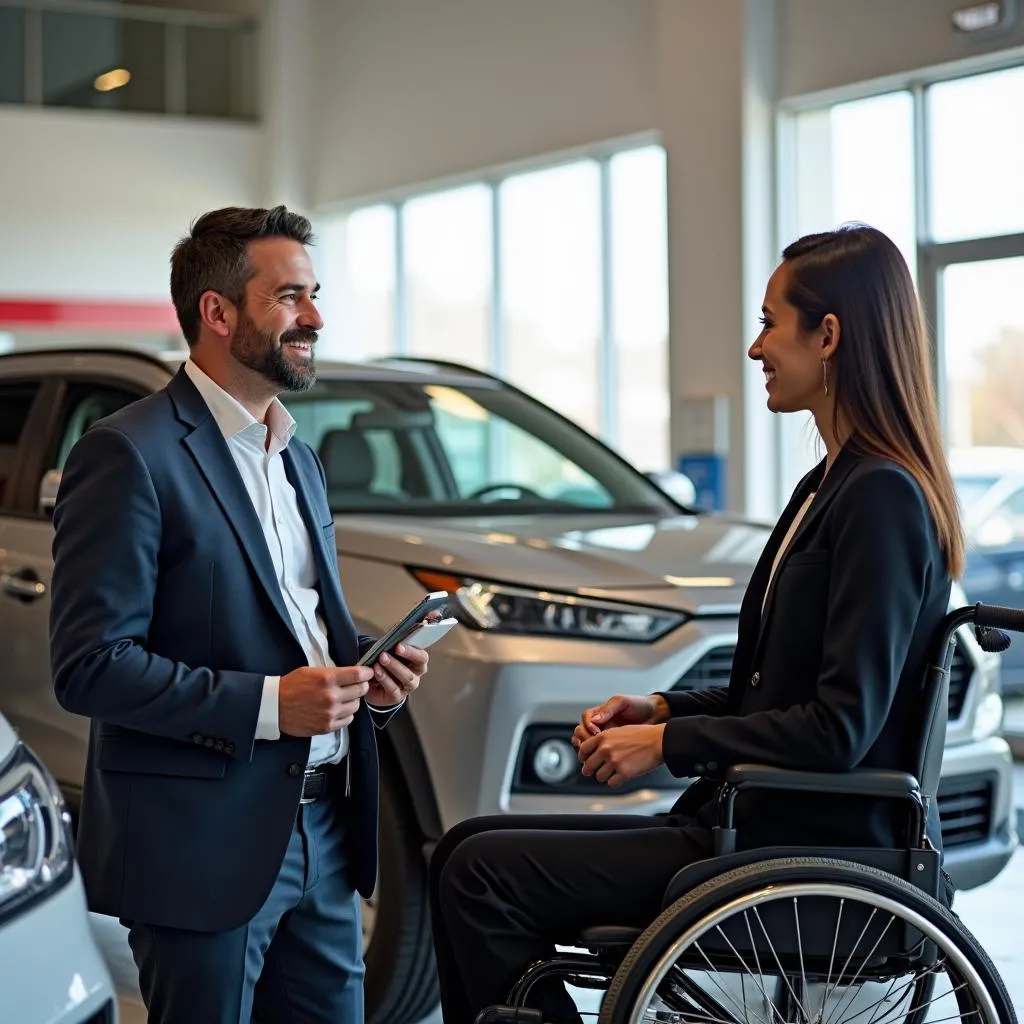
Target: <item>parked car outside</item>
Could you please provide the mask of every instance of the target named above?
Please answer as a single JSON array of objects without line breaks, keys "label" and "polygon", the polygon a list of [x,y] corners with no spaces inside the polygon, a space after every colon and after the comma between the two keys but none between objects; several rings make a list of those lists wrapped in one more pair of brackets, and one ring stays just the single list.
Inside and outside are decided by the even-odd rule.
[{"label": "parked car outside", "polygon": [[47,769],[20,740],[5,718],[0,714],[0,1021],[21,1024],[116,1024],[119,1018],[111,977],[91,933],[83,888],[73,859],[72,838],[60,790]]},{"label": "parked car outside", "polygon": [[[728,680],[735,645],[738,607],[750,573],[769,535],[765,526],[734,515],[704,515],[679,504],[592,436],[500,379],[465,368],[430,361],[391,360],[370,364],[321,365],[317,384],[307,393],[284,396],[299,431],[324,462],[346,597],[359,632],[378,635],[428,591],[450,590],[463,625],[431,650],[431,673],[406,710],[379,737],[382,774],[381,861],[378,890],[366,911],[368,1020],[404,1024],[421,1019],[437,1002],[426,895],[426,857],[445,829],[473,814],[508,812],[655,812],[669,808],[686,783],[661,770],[613,791],[581,775],[569,738],[581,711],[612,694],[705,686]],[[88,426],[125,404],[164,386],[180,363],[119,351],[52,351],[0,356],[0,646],[7,657],[0,704],[57,777],[72,807],[80,796],[88,723],[61,710],[52,694],[47,647],[52,528],[49,517],[66,454]],[[998,661],[963,632],[954,662],[939,803],[948,868],[961,887],[977,886],[997,875],[1013,852],[1010,751],[1001,736]]]},{"label": "parked car outside", "polygon": [[[993,447],[953,449],[950,455],[950,463],[963,511],[968,545],[966,570],[962,582],[969,601],[1017,607],[1024,605],[1024,449]],[[1024,696],[1024,644],[1017,643],[1003,655],[1001,674],[1004,695]]]}]

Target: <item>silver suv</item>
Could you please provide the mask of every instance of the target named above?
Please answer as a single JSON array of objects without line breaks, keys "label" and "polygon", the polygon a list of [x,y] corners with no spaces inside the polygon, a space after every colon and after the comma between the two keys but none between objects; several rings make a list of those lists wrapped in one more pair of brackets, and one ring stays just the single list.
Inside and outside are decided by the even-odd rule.
[{"label": "silver suv", "polygon": [[[360,632],[379,633],[428,590],[455,590],[464,627],[433,648],[431,675],[408,709],[382,736],[383,807],[380,897],[368,907],[367,1002],[371,1020],[399,1024],[420,1019],[436,999],[425,894],[425,855],[447,827],[470,815],[507,811],[657,811],[669,807],[684,784],[661,771],[613,792],[579,774],[568,738],[581,710],[613,693],[702,686],[727,681],[733,654],[738,606],[749,574],[769,534],[765,527],[736,517],[704,515],[680,505],[588,434],[516,389],[486,374],[437,362],[392,360],[374,364],[324,366],[312,391],[286,398],[301,436],[317,450],[325,466],[347,600]],[[125,352],[52,351],[0,357],[0,646],[5,660],[0,706],[48,765],[75,806],[83,771],[87,724],[57,707],[48,674],[47,625],[51,532],[48,516],[67,452],[90,424],[167,382],[179,363]],[[962,888],[993,879],[1017,843],[1011,823],[1011,759],[1001,728],[998,663],[964,633],[956,657],[951,688],[948,737],[939,802],[949,870]]]}]

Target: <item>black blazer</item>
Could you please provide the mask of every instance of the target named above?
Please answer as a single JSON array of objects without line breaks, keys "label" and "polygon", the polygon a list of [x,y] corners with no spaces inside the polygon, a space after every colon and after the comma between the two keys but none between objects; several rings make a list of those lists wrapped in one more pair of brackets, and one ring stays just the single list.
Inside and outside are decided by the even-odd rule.
[{"label": "black blazer", "polygon": [[[259,521],[225,441],[204,400],[183,371],[167,387],[100,422],[79,441],[67,462],[54,514],[55,529],[51,621],[51,654],[55,692],[64,708],[92,719],[77,851],[91,906],[102,913],[153,924],[203,931],[229,930],[248,921],[262,905],[278,873],[294,822],[311,740],[284,736],[278,741],[254,740],[263,679],[308,663],[288,617]],[[354,663],[371,638],[358,637],[341,592],[332,519],[321,466],[311,448],[294,438],[282,454],[313,547],[331,656],[339,666]],[[354,885],[366,896],[372,891],[376,877],[377,793],[376,719],[361,708],[350,728],[351,795],[344,801]]]},{"label": "black blazer", "polygon": [[[842,771],[858,766],[909,771],[921,710],[919,695],[937,630],[948,609],[951,582],[928,505],[916,480],[898,464],[883,458],[863,457],[844,447],[822,483],[824,462],[800,482],[757,563],[741,606],[736,653],[728,687],[665,694],[672,716],[664,731],[665,762],[677,777],[708,775],[732,764],[754,762],[814,771]],[[883,802],[766,794],[747,795],[736,807],[740,846],[749,847],[794,842],[887,845],[902,841],[906,814]],[[684,794],[675,812],[694,813],[704,825],[713,822],[713,782],[703,779]],[[771,566],[789,528],[808,495],[818,492],[781,560],[770,586]],[[936,847],[941,842],[935,813],[928,829]]]}]

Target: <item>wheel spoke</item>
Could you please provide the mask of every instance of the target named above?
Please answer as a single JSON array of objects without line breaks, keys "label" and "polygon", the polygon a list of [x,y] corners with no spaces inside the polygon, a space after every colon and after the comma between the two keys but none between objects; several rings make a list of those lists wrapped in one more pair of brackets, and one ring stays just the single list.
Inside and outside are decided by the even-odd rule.
[{"label": "wheel spoke", "polygon": [[[895,919],[891,914],[889,920],[882,930],[874,945],[868,953],[850,984],[851,991],[863,972],[864,968],[882,941]],[[851,1002],[856,999],[856,991],[853,991]],[[832,1020],[831,1013],[826,1024],[831,1024]],[[842,1006],[842,1000],[840,1000],[839,1006]],[[840,1012],[839,1011],[838,1005],[836,1013]]]},{"label": "wheel spoke", "polygon": [[[735,997],[724,988],[717,979],[717,971],[714,965],[702,948],[699,942],[694,946],[709,967],[708,977],[719,991],[735,1006],[736,1002]],[[739,1008],[742,1015],[746,1013],[745,1007],[741,1006]],[[758,1017],[760,1024],[768,1024],[762,1018]],[[736,1024],[741,1024],[738,1018],[734,1018]]]},{"label": "wheel spoke", "polygon": [[[742,956],[719,925],[717,930],[731,950],[742,967],[751,978],[765,1000],[769,1003],[773,1013],[782,1024],[786,1024],[774,1003],[774,999],[769,997],[763,982],[763,975],[760,976],[760,982],[753,974]],[[757,1017],[764,1024],[769,1024],[759,1016]],[[749,1022],[745,1008],[744,1019]],[[741,987],[745,979],[741,976]],[[745,992],[744,994],[744,1007],[746,1007]],[[756,957],[756,947],[752,944]],[[761,969],[758,963],[759,973]]]},{"label": "wheel spoke", "polygon": [[771,952],[779,971],[779,976],[785,983],[798,1009],[801,1013],[805,1020],[809,1020],[809,1016],[800,999],[797,995],[792,986],[786,973],[783,968],[774,945],[771,940],[757,907],[755,905],[754,910],[754,914],[768,943]]},{"label": "wheel spoke", "polygon": [[[800,965],[802,988],[802,992],[805,999],[807,999],[809,990],[807,984],[803,952],[798,903],[798,897],[793,897],[793,905],[796,931],[797,947]],[[808,1012],[805,1008],[801,1007],[806,1023],[810,1024],[810,1016]]]}]

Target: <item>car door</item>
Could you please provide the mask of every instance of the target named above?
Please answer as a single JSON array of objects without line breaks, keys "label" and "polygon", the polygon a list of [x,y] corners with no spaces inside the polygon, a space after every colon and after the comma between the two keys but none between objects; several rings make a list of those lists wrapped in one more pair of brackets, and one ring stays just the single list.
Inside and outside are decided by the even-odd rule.
[{"label": "car door", "polygon": [[[88,722],[61,709],[53,693],[49,657],[49,617],[52,568],[52,501],[60,473],[74,444],[93,423],[142,396],[142,389],[104,379],[52,379],[40,381],[27,427],[22,430],[14,501],[4,511],[0,540],[0,647],[5,653],[5,670],[0,688],[0,706],[22,737],[37,753],[71,797],[78,791],[84,767]],[[5,404],[0,383],[0,409]]]}]

